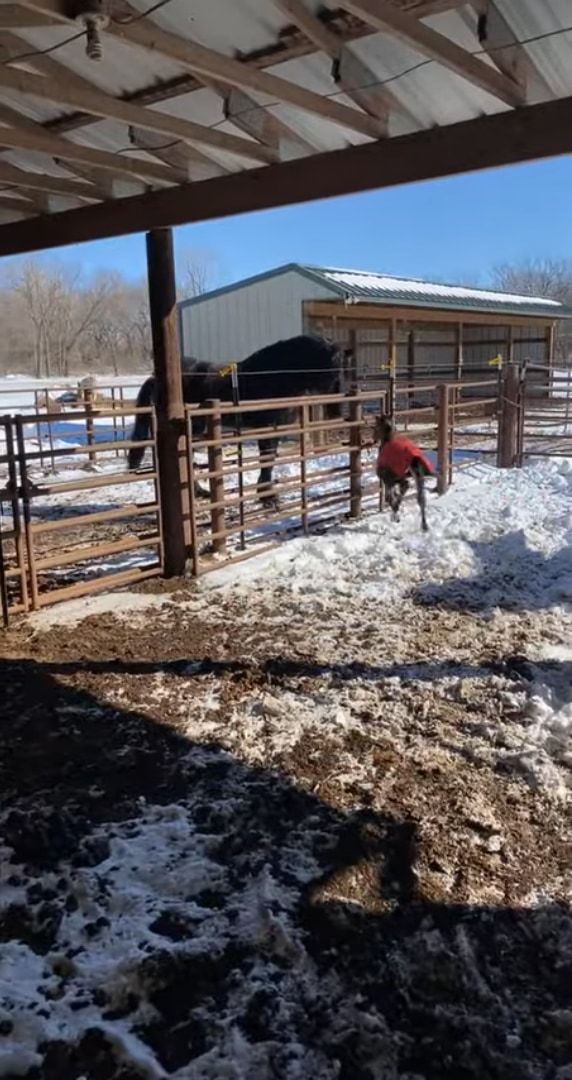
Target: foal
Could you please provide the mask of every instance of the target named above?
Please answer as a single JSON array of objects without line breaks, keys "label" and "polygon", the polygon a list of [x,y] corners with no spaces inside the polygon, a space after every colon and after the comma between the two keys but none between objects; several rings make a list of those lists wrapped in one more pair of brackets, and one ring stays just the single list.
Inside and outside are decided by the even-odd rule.
[{"label": "foal", "polygon": [[385,417],[381,416],[376,419],[375,432],[375,439],[379,444],[377,463],[377,475],[384,488],[385,495],[392,511],[394,521],[398,521],[401,503],[409,487],[409,477],[413,477],[416,485],[417,499],[421,514],[422,531],[428,531],[426,516],[425,483],[426,476],[434,474],[434,469],[417,446],[404,436],[395,434],[391,422]]}]

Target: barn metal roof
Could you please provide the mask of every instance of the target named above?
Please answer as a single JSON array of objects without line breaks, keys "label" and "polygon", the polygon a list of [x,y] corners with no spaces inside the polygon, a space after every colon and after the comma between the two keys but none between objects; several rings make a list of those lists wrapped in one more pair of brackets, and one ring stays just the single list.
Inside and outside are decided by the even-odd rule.
[{"label": "barn metal roof", "polygon": [[420,279],[396,277],[381,273],[305,266],[304,270],[323,283],[331,287],[348,301],[427,307],[435,307],[448,309],[544,316],[549,318],[572,317],[572,309],[553,299],[464,286],[435,283]]},{"label": "barn metal roof", "polygon": [[569,0],[421,0],[208,0],[101,0],[100,61],[86,55],[86,21],[94,0],[0,0],[0,254],[281,204],[572,150],[572,12]]},{"label": "barn metal roof", "polygon": [[464,286],[435,283],[416,278],[404,278],[377,272],[321,267],[298,263],[290,263],[184,301],[179,306],[184,307],[201,303],[271,278],[294,271],[332,292],[332,298],[338,297],[351,304],[372,303],[383,305],[441,309],[459,311],[492,312],[500,314],[527,315],[551,319],[572,318],[572,309],[553,299]]}]

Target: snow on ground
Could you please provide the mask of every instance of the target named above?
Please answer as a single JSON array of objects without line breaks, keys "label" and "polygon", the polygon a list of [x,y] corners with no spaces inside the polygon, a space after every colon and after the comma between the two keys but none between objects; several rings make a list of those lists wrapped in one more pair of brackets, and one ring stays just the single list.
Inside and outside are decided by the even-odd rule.
[{"label": "snow on ground", "polygon": [[0,1075],[37,1080],[220,1080],[485,1080],[569,1080],[572,1057],[569,813],[572,790],[572,463],[543,461],[512,472],[471,464],[444,497],[429,500],[430,534],[420,533],[416,505],[407,505],[397,525],[385,513],[280,546],[276,551],[126,604],[125,592],[47,613],[6,637],[0,782],[4,795],[0,888]]}]

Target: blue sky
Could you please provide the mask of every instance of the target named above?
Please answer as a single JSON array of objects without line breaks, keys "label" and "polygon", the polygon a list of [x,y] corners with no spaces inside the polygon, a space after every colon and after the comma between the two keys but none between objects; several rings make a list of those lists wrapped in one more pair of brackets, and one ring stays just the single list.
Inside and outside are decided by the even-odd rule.
[{"label": "blue sky", "polygon": [[[179,262],[192,250],[209,266],[209,284],[214,287],[289,261],[384,271],[397,274],[449,280],[486,282],[492,266],[499,262],[515,261],[528,257],[572,257],[572,215],[570,205],[572,186],[572,156],[446,179],[179,228],[174,235]],[[81,245],[43,256],[81,266],[87,273],[112,268],[135,280],[145,274],[145,236],[136,236]]]}]

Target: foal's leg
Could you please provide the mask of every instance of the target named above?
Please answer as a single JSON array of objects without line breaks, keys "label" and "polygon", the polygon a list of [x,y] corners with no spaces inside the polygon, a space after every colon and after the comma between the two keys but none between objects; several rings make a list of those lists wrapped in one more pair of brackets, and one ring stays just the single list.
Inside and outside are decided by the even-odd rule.
[{"label": "foal's leg", "polygon": [[398,484],[394,482],[386,484],[385,488],[386,494],[386,498],[392,512],[392,517],[395,522],[399,521],[399,511],[402,499]]},{"label": "foal's leg", "polygon": [[425,472],[423,467],[420,462],[414,462],[412,468],[412,472],[415,480],[417,497],[417,501],[420,509],[422,529],[425,533],[429,530],[426,518],[426,504],[425,481]]},{"label": "foal's leg", "polygon": [[264,438],[258,440],[259,455],[261,467],[257,487],[258,496],[263,506],[267,508],[278,507],[278,497],[272,493],[272,473],[277,453],[279,441],[275,436],[274,438]]}]

